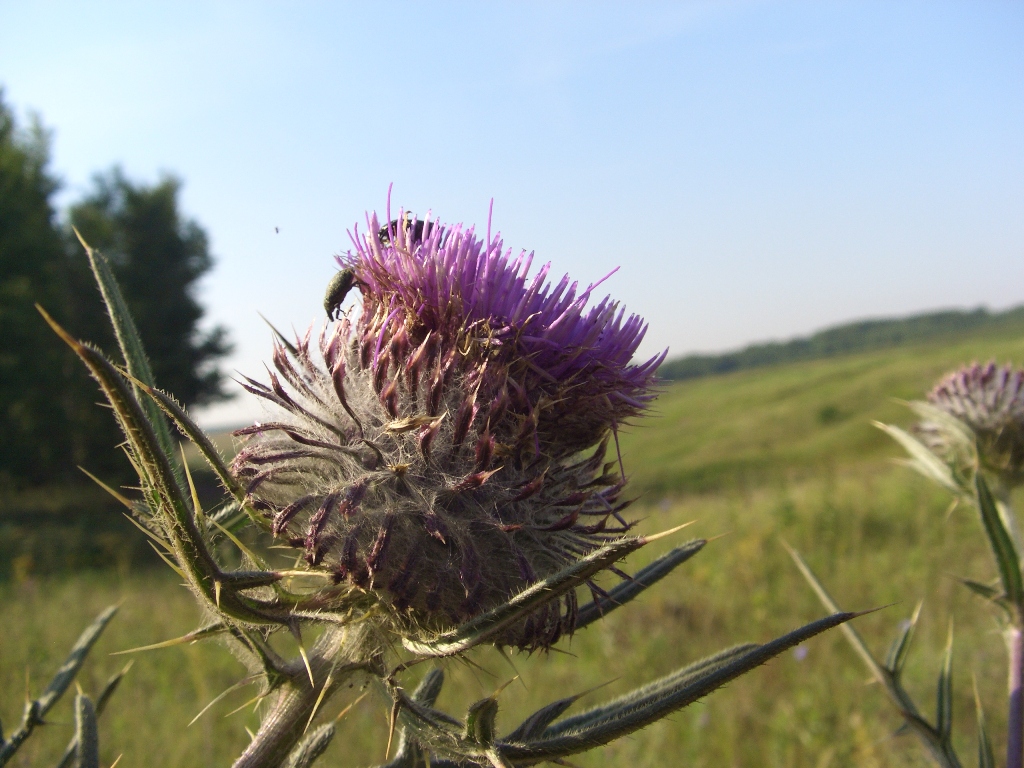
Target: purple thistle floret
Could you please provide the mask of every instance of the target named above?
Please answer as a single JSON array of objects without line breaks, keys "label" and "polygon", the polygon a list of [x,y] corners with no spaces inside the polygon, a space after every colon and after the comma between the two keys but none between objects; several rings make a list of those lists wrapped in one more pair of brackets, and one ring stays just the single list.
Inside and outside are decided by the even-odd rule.
[{"label": "purple thistle floret", "polygon": [[[594,284],[581,293],[566,277],[552,289],[546,282],[548,266],[528,281],[531,254],[513,259],[498,236],[478,240],[472,230],[401,217],[382,229],[374,215],[368,219],[370,235],[353,234],[354,249],[340,258],[344,288],[357,287],[363,299],[356,323],[349,312],[321,335],[319,346],[325,369],[312,359],[309,334],[290,349],[277,345],[269,387],[249,379],[245,388],[285,410],[286,418],[238,431],[249,440],[234,461],[235,472],[246,485],[253,505],[268,517],[273,533],[303,551],[308,566],[331,571],[337,582],[378,593],[395,618],[431,632],[477,615],[629,530],[633,524],[622,518],[624,478],[619,462],[604,462],[609,441],[619,426],[645,410],[663,354],[635,366],[630,361],[647,328],[640,317],[629,316],[608,298],[587,310]],[[499,638],[501,643],[525,649],[546,648],[574,627],[577,603],[572,593],[543,607]]]},{"label": "purple thistle floret", "polygon": [[[1014,369],[1009,365],[1000,367],[993,361],[985,365],[974,363],[944,377],[928,395],[928,402],[964,423],[975,435],[979,461],[1009,486],[1013,487],[1024,482],[1024,370]],[[927,444],[942,456],[953,450],[939,425],[924,423],[917,429]]]},{"label": "purple thistle floret", "polygon": [[[397,220],[382,229],[375,213],[366,219],[370,234],[353,233],[354,250],[338,259],[341,267],[353,270],[364,297],[363,325],[381,333],[373,358],[379,358],[381,343],[401,325],[414,326],[450,343],[476,343],[487,347],[487,358],[522,369],[519,385],[556,393],[560,399],[539,415],[551,425],[569,425],[574,430],[570,442],[593,440],[608,428],[642,411],[654,396],[651,390],[656,371],[668,350],[636,366],[630,363],[648,328],[640,316],[629,314],[608,296],[588,309],[593,291],[616,270],[582,291],[566,274],[553,288],[547,281],[551,263],[545,264],[531,280],[528,276],[534,254],[523,252],[513,259],[511,249],[505,250],[500,233],[479,240],[473,228],[464,229],[461,224],[449,229],[429,221],[408,220],[403,211]],[[583,413],[586,408],[595,411],[589,418]]]}]

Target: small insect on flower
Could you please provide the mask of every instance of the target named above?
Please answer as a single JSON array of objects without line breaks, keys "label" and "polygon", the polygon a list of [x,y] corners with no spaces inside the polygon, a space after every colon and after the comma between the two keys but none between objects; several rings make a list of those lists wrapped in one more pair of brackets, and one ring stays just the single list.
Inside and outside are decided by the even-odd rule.
[{"label": "small insect on flower", "polygon": [[399,233],[408,233],[412,236],[410,242],[414,244],[421,242],[423,238],[425,222],[420,220],[412,213],[408,212],[400,219],[396,219],[379,229],[377,236],[381,245],[386,247],[391,245],[393,239]]},{"label": "small insect on flower", "polygon": [[[384,614],[429,632],[457,624],[505,602],[537,580],[549,576],[630,530],[621,465],[604,459],[616,429],[646,409],[662,354],[637,366],[631,359],[647,327],[607,298],[587,309],[595,284],[582,291],[565,276],[554,288],[547,283],[548,266],[527,281],[532,255],[511,256],[498,235],[482,240],[471,230],[402,214],[383,228],[370,216],[368,235],[352,234],[354,249],[338,259],[342,268],[328,288],[324,307],[335,324],[324,329],[319,342],[320,361],[314,360],[309,333],[291,348],[277,345],[269,387],[249,379],[245,388],[281,408],[286,417],[237,432],[249,439],[233,464],[255,507],[265,512],[275,535],[304,552],[306,564],[378,597]],[[523,649],[546,648],[576,626],[576,595],[571,592],[548,603],[502,634],[498,642]],[[361,306],[343,313],[340,305],[354,286],[361,292]]]},{"label": "small insect on flower", "polygon": [[324,307],[329,320],[336,320],[340,317],[341,307],[346,297],[354,285],[355,281],[355,271],[351,268],[344,268],[334,275],[328,285],[324,301]]}]

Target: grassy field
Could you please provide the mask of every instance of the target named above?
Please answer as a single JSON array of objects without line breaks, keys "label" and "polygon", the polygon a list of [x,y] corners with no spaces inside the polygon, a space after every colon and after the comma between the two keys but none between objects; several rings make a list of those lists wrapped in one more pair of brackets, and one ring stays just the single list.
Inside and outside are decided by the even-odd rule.
[{"label": "grassy field", "polygon": [[[956,510],[946,519],[949,497],[890,461],[900,452],[869,424],[871,418],[907,423],[908,413],[893,398],[918,398],[941,372],[975,358],[1024,359],[1024,339],[995,334],[954,346],[929,345],[685,382],[667,387],[652,418],[622,436],[622,450],[640,499],[634,509],[648,533],[696,519],[687,536],[725,535],[639,600],[563,644],[564,652],[513,658],[515,671],[492,650],[474,655],[478,668],[453,663],[441,706],[456,714],[515,675],[522,678],[503,692],[499,725],[508,728],[533,707],[605,683],[578,706],[597,702],[721,648],[743,641],[763,641],[824,614],[779,544],[782,537],[802,551],[842,605],[851,610],[893,605],[857,620],[857,627],[880,655],[920,598],[925,606],[906,676],[925,713],[933,711],[934,682],[948,625],[955,619],[955,740],[967,765],[975,752],[971,676],[976,675],[993,734],[1002,734],[1005,654],[992,617],[952,577],[958,574],[985,581],[994,575],[977,521],[970,510]],[[895,735],[901,721],[837,632],[814,640],[642,733],[572,761],[581,766],[911,766],[928,764],[913,736]],[[58,580],[30,578],[0,584],[0,716],[9,732],[20,716],[25,685],[36,695],[80,630],[103,606],[122,600],[122,610],[98,645],[81,678],[84,689],[94,692],[126,659],[109,653],[181,635],[201,619],[191,597],[168,573],[125,568]],[[240,751],[257,719],[250,708],[228,715],[255,695],[247,688],[229,695],[192,726],[186,725],[205,704],[245,673],[222,647],[201,644],[140,654],[100,724],[105,765],[124,752],[120,766],[226,765]],[[383,762],[387,709],[372,694],[355,707],[320,765],[359,766]],[[70,702],[63,702],[23,751],[16,765],[52,765],[71,734]],[[326,716],[334,716],[359,693],[353,689],[332,703]],[[658,554],[657,550],[635,556],[631,568]]]}]

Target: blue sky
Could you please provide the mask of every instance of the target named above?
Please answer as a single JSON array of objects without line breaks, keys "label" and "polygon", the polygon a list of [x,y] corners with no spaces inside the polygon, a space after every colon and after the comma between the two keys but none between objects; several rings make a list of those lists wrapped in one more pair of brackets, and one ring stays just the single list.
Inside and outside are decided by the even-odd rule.
[{"label": "blue sky", "polygon": [[[53,131],[53,169],[64,181],[63,202],[82,194],[92,174],[119,162],[132,179],[151,182],[167,171],[184,179],[183,205],[209,232],[217,266],[200,288],[211,321],[227,324],[238,348],[226,367],[259,376],[271,342],[257,310],[285,329],[323,322],[322,295],[353,224],[369,209],[382,210],[392,182],[394,205],[483,226],[493,197],[495,223],[510,247],[527,249],[586,283],[621,265],[607,289],[651,322],[642,353],[729,349],[751,341],[788,337],[847,320],[945,307],[1010,306],[1024,300],[1024,4],[992,2],[638,3],[86,3],[0,0],[0,85],[21,117],[36,111]],[[241,421],[257,412],[244,395],[203,415],[210,425]]]}]

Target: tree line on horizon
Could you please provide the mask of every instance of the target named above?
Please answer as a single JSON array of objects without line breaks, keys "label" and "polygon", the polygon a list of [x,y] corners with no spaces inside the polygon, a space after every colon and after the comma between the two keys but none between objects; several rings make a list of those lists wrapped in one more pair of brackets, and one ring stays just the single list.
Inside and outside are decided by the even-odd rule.
[{"label": "tree line on horizon", "polygon": [[54,202],[61,183],[50,169],[49,135],[37,119],[27,128],[19,126],[0,89],[0,492],[9,493],[42,486],[86,481],[78,464],[114,484],[132,476],[131,466],[119,451],[110,450],[124,439],[108,411],[96,405],[101,393],[66,346],[52,333],[34,306],[38,303],[75,336],[91,340],[117,359],[117,346],[83,248],[73,230],[109,258],[148,351],[156,380],[188,407],[224,399],[223,376],[215,363],[231,349],[223,327],[201,330],[198,323],[205,314],[195,295],[196,283],[213,265],[206,233],[198,223],[182,214],[179,207],[180,180],[168,175],[153,184],[135,183],[117,167],[96,175],[88,191],[59,215]]},{"label": "tree line on horizon", "polygon": [[909,344],[937,340],[952,339],[960,335],[983,329],[1019,329],[1024,334],[1024,305],[994,312],[982,307],[971,310],[947,310],[918,314],[908,317],[865,320],[839,325],[802,337],[786,341],[752,344],[740,350],[717,354],[693,354],[668,360],[659,367],[658,376],[665,381],[680,381],[787,363],[814,360],[897,347]]}]

